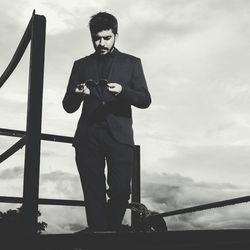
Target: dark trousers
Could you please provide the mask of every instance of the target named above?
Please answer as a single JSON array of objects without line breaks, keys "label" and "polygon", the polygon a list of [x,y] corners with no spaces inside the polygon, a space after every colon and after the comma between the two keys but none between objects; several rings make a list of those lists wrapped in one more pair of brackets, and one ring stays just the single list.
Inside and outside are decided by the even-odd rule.
[{"label": "dark trousers", "polygon": [[[93,230],[114,230],[118,229],[122,222],[130,196],[130,188],[131,172],[133,161],[133,146],[118,143],[111,135],[106,126],[93,126],[87,137],[84,141],[83,145],[76,147],[76,161],[81,180],[84,195],[87,220],[88,226]],[[108,191],[106,187],[105,162],[107,163],[107,177]],[[106,198],[108,195],[108,201]]]}]

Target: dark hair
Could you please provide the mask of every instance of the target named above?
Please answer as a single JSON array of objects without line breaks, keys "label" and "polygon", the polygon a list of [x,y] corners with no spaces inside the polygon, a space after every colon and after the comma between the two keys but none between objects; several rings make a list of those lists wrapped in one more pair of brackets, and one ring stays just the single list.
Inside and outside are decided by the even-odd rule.
[{"label": "dark hair", "polygon": [[92,16],[89,22],[89,26],[91,34],[93,35],[103,30],[107,30],[111,29],[114,34],[117,34],[118,28],[118,23],[116,17],[106,12],[100,12]]}]

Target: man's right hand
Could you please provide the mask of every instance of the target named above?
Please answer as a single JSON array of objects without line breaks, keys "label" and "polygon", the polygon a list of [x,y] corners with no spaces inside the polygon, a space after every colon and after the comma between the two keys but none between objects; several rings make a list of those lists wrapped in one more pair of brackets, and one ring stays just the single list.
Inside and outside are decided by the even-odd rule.
[{"label": "man's right hand", "polygon": [[85,96],[86,95],[90,95],[90,90],[86,85],[85,83],[80,83],[82,84],[78,84],[75,89],[75,93],[81,93]]}]

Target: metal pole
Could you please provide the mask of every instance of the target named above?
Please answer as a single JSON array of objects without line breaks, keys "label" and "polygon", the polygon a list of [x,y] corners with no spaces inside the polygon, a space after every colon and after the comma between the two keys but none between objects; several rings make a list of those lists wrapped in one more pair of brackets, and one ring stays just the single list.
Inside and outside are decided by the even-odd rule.
[{"label": "metal pole", "polygon": [[[140,167],[140,146],[138,145],[137,144],[134,148],[134,162],[132,172],[132,202],[135,202],[140,203],[141,201],[141,190],[140,185],[141,187]],[[131,213],[131,225],[133,226],[135,222],[134,219],[135,213],[133,210]]]},{"label": "metal pole", "polygon": [[29,85],[27,109],[26,140],[25,157],[24,172],[23,195],[23,201],[24,221],[25,233],[33,235],[37,233],[38,200],[39,192],[39,179],[40,157],[41,124],[42,114],[43,79],[44,69],[45,36],[46,24],[46,20],[44,16],[40,16],[33,14],[31,40],[30,60],[29,77]]}]

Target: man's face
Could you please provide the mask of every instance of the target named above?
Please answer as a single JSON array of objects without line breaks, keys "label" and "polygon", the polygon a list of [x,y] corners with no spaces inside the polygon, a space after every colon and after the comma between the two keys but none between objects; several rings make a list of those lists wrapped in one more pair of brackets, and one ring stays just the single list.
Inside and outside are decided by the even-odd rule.
[{"label": "man's face", "polygon": [[116,40],[118,35],[113,33],[111,29],[107,30],[105,30],[101,31],[94,35],[92,37],[93,44],[96,51],[99,55],[105,55],[110,52],[111,52],[114,47]]}]

